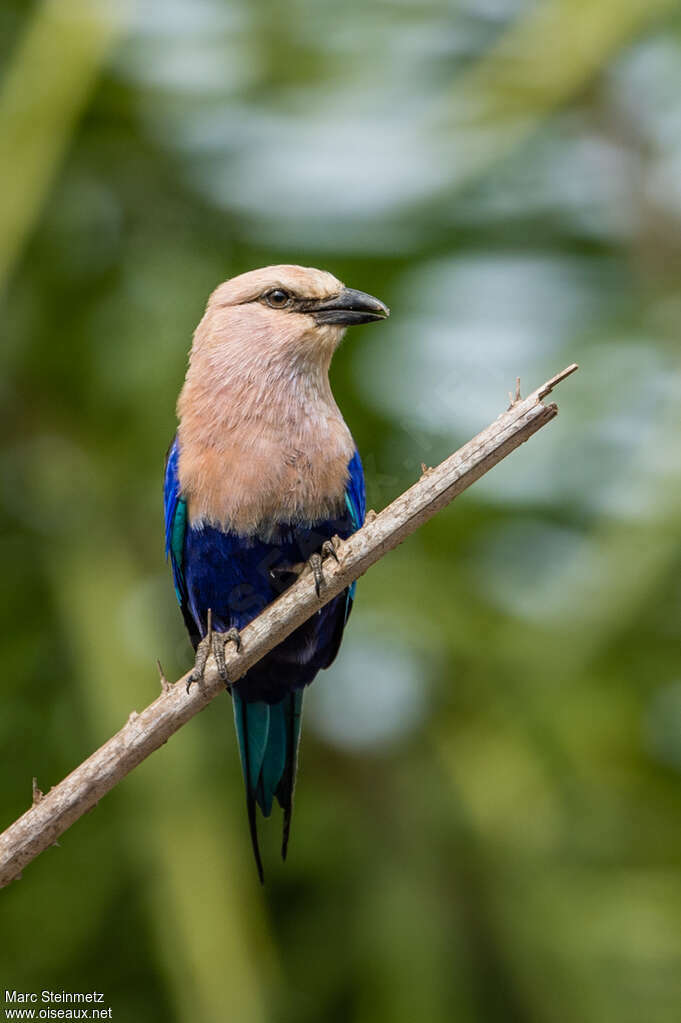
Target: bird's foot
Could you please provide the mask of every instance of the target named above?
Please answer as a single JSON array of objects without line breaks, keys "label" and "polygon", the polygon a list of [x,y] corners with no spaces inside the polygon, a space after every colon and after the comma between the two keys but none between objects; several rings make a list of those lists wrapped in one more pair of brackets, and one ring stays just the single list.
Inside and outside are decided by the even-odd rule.
[{"label": "bird's foot", "polygon": [[324,541],[321,548],[321,554],[323,559],[332,558],[338,563],[339,563],[337,548],[340,542],[340,538],[335,535],[332,539]]},{"label": "bird's foot", "polygon": [[238,629],[232,626],[229,630],[222,634],[225,647],[228,642],[233,642],[237,653],[241,651],[242,645],[241,635]]},{"label": "bird's foot", "polygon": [[212,632],[212,652],[216,662],[220,679],[225,683],[229,682],[225,656],[225,650],[228,642],[234,642],[237,653],[240,652],[242,644],[240,633],[235,627],[231,627],[230,629],[223,633]]},{"label": "bird's foot", "polygon": [[335,541],[338,542],[338,538],[325,541],[322,545],[320,553],[315,553],[311,555],[308,562],[314,578],[316,594],[320,597],[323,584],[324,586],[323,563],[325,559],[332,558],[338,563],[339,561]]},{"label": "bird's foot", "polygon": [[201,683],[204,677],[207,662],[211,652],[215,660],[220,679],[225,683],[229,681],[226,665],[225,650],[227,642],[233,642],[238,653],[242,644],[239,631],[235,628],[231,628],[224,633],[214,631],[212,627],[212,612],[209,608],[206,634],[198,644],[194,667],[187,680],[186,689],[188,694],[193,683]]},{"label": "bird's foot", "polygon": [[202,682],[205,674],[205,670],[208,658],[212,647],[213,641],[212,630],[200,641],[197,647],[194,666],[187,680],[186,687],[187,695],[189,693],[193,684],[198,684]]}]

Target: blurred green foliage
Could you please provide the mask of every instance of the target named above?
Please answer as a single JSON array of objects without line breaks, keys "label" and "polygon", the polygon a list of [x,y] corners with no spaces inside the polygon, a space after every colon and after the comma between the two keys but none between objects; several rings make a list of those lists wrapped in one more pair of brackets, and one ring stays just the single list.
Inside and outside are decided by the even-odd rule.
[{"label": "blurred green foliage", "polygon": [[276,5],[267,0],[150,0],[137,4],[0,2],[0,420],[0,563],[2,567],[2,822],[27,808],[33,774],[47,789],[157,694],[156,656],[173,677],[191,660],[162,552],[161,474],[192,331],[215,284],[245,269],[282,260],[318,265],[383,298],[394,310],[388,324],[351,334],[334,361],[333,386],[366,462],[370,504],[380,507],[499,412],[519,373],[525,391],[576,359],[581,372],[560,390],[560,419],[363,578],[342,655],[309,692],[290,862],[277,862],[278,822],[263,827],[268,884],[260,891],[251,858],[228,697],[181,731],[1,895],[0,950],[3,988],[102,990],[117,1020],[413,1022],[676,1023],[681,1012],[681,524],[680,371],[681,299],[681,16],[670,3],[503,0],[382,0]]}]

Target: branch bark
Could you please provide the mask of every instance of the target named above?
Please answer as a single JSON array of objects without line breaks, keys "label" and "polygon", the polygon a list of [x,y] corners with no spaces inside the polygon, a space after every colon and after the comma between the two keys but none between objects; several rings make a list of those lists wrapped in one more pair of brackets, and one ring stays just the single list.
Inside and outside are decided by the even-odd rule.
[{"label": "branch bark", "polygon": [[[557,415],[557,405],[542,402],[554,387],[578,368],[574,363],[524,399],[517,399],[493,423],[435,468],[425,469],[420,479],[379,514],[368,513],[366,525],[337,547],[338,563],[328,559],[324,564],[324,584],[319,597],[311,574],[304,574],[243,630],[241,649],[237,652],[232,643],[226,646],[226,664],[230,680],[235,681],[296,628],[506,456]],[[0,835],[0,888],[19,878],[23,869],[150,754],[158,748],[224,689],[212,657],[207,665],[203,683],[186,691],[187,674],[172,686],[162,678],[162,694],[140,714],[133,712],[124,727],[45,795],[34,790],[34,805]]]}]

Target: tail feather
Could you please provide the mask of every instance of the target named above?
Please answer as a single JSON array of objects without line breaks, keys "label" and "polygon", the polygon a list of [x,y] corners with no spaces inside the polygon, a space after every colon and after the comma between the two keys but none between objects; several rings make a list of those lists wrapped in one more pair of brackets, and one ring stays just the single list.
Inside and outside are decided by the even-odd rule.
[{"label": "tail feather", "polygon": [[285,707],[288,701],[288,696],[281,703],[270,706],[270,726],[266,754],[263,761],[260,778],[262,794],[262,799],[257,799],[265,817],[269,817],[271,812],[273,800],[287,765],[287,735]]},{"label": "tail feather", "polygon": [[252,846],[260,883],[264,884],[264,872],[259,849],[256,818],[254,792],[250,782],[252,774],[249,735],[249,725],[246,702],[242,700],[235,689],[232,690],[234,712],[242,769],[245,778],[248,821]]},{"label": "tail feather", "polygon": [[270,815],[275,796],[284,811],[282,858],[286,857],[290,826],[300,733],[303,694],[302,690],[289,693],[280,703],[269,705],[262,701],[246,702],[234,687],[232,691],[235,721],[246,791],[248,816],[254,855],[261,883],[263,879],[263,871],[258,842],[255,807],[257,803],[266,818]]},{"label": "tail feather", "polygon": [[260,776],[268,745],[270,722],[270,706],[263,702],[246,703],[235,689],[234,694],[235,717],[243,771],[250,788],[257,789]]},{"label": "tail feather", "polygon": [[281,855],[283,860],[286,860],[293,805],[293,798],[298,762],[298,752],[302,719],[303,689],[290,693],[286,701],[286,714],[287,748],[289,754],[287,758],[286,768],[282,775],[276,794],[278,800],[284,811],[284,816]]}]

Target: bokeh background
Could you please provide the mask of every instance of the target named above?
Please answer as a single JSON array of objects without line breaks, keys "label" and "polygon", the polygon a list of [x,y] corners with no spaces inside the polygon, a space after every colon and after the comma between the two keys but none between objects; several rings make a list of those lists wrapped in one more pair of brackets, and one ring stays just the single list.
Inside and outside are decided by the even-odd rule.
[{"label": "bokeh background", "polygon": [[393,307],[389,323],[352,331],[335,359],[332,385],[365,459],[370,505],[378,509],[503,410],[518,374],[525,393],[574,360],[582,367],[559,391],[560,417],[363,578],[341,658],[308,694],[290,862],[278,861],[279,821],[262,828],[268,884],[261,890],[252,864],[228,697],[221,698],[133,774],[0,895],[0,983],[3,988],[101,990],[118,1021],[413,1023],[677,1023],[681,1015],[681,291],[681,11],[666,0],[292,0],[144,0],[106,5],[84,0],[2,0],[0,6],[0,563],[2,570],[0,809],[3,827],[29,805],[32,775],[47,789],[158,694],[156,656],[175,678],[191,659],[162,551],[161,474],[193,329],[215,284],[248,268],[282,260],[322,266]]}]

